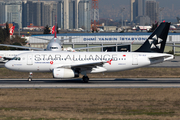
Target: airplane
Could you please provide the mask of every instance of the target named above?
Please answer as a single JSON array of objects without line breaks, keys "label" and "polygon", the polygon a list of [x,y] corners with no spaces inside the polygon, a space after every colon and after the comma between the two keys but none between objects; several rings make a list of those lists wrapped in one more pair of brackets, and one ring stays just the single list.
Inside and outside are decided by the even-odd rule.
[{"label": "airplane", "polygon": [[134,30],[144,30],[148,31],[153,27],[149,26],[135,26],[131,29]]},{"label": "airplane", "polygon": [[86,74],[92,73],[111,72],[120,71],[138,68],[158,63],[173,59],[175,57],[172,55],[163,53],[165,47],[166,41],[170,26],[170,23],[166,22],[160,24],[160,25],[149,37],[140,48],[133,52],[75,52],[53,51],[33,51],[17,55],[16,57],[6,63],[5,66],[8,69],[16,71],[30,72],[28,80],[31,81],[32,79],[32,72],[53,72],[53,78],[63,79],[66,78],[72,78],[79,77],[79,73],[83,75],[82,81],[88,84],[89,78]]}]

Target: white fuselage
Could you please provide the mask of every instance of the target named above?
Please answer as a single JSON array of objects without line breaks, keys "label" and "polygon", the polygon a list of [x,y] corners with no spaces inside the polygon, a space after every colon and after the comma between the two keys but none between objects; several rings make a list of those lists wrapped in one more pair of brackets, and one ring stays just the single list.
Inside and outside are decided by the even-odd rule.
[{"label": "white fuselage", "polygon": [[11,59],[18,55],[19,54],[27,52],[28,51],[22,51],[24,50],[20,51],[12,51],[8,50],[10,51],[5,50],[1,50],[0,53],[0,62],[5,62],[9,61],[5,59]]},{"label": "white fuselage", "polygon": [[[33,51],[35,52],[29,52],[18,55],[17,58],[20,60],[12,60],[8,62],[5,64],[6,68],[17,71],[38,72],[50,72],[57,68],[65,68],[70,69],[74,66],[76,66],[80,65],[81,69],[81,72],[91,73],[108,72],[119,71],[137,68],[153,64],[162,62],[168,60],[173,59],[174,56],[169,54],[155,53],[130,52],[61,52],[43,51],[39,52]],[[100,65],[96,65],[92,63],[99,63],[97,62],[101,63],[102,62],[104,64]],[[88,67],[89,63],[91,62],[92,66]],[[109,61],[112,60],[109,64],[108,60]],[[87,69],[90,68],[92,69]]]}]

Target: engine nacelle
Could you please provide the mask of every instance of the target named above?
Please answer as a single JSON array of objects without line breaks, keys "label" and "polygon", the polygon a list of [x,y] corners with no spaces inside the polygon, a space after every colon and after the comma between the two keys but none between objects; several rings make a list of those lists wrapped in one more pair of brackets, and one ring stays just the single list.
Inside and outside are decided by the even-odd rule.
[{"label": "engine nacelle", "polygon": [[56,68],[58,69],[54,69],[53,72],[53,77],[56,78],[72,78],[79,77],[79,74],[75,72],[71,69],[61,68]]}]

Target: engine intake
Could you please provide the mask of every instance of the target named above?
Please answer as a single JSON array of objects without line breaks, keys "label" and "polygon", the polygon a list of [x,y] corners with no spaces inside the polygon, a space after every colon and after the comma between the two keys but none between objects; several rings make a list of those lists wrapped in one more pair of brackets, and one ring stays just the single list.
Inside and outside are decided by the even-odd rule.
[{"label": "engine intake", "polygon": [[79,75],[76,71],[75,73],[72,69],[61,68],[57,68],[59,69],[54,69],[53,72],[53,77],[56,78],[72,78],[79,77]]}]

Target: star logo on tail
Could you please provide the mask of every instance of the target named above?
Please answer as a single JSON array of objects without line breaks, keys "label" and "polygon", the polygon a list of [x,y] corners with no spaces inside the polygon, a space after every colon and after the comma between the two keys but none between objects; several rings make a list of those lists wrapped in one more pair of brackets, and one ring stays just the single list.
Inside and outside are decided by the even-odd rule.
[{"label": "star logo on tail", "polygon": [[148,40],[150,45],[151,45],[151,49],[157,49],[155,48],[160,49],[161,48],[161,44],[163,40],[156,35],[155,35],[152,37],[153,38]]}]

